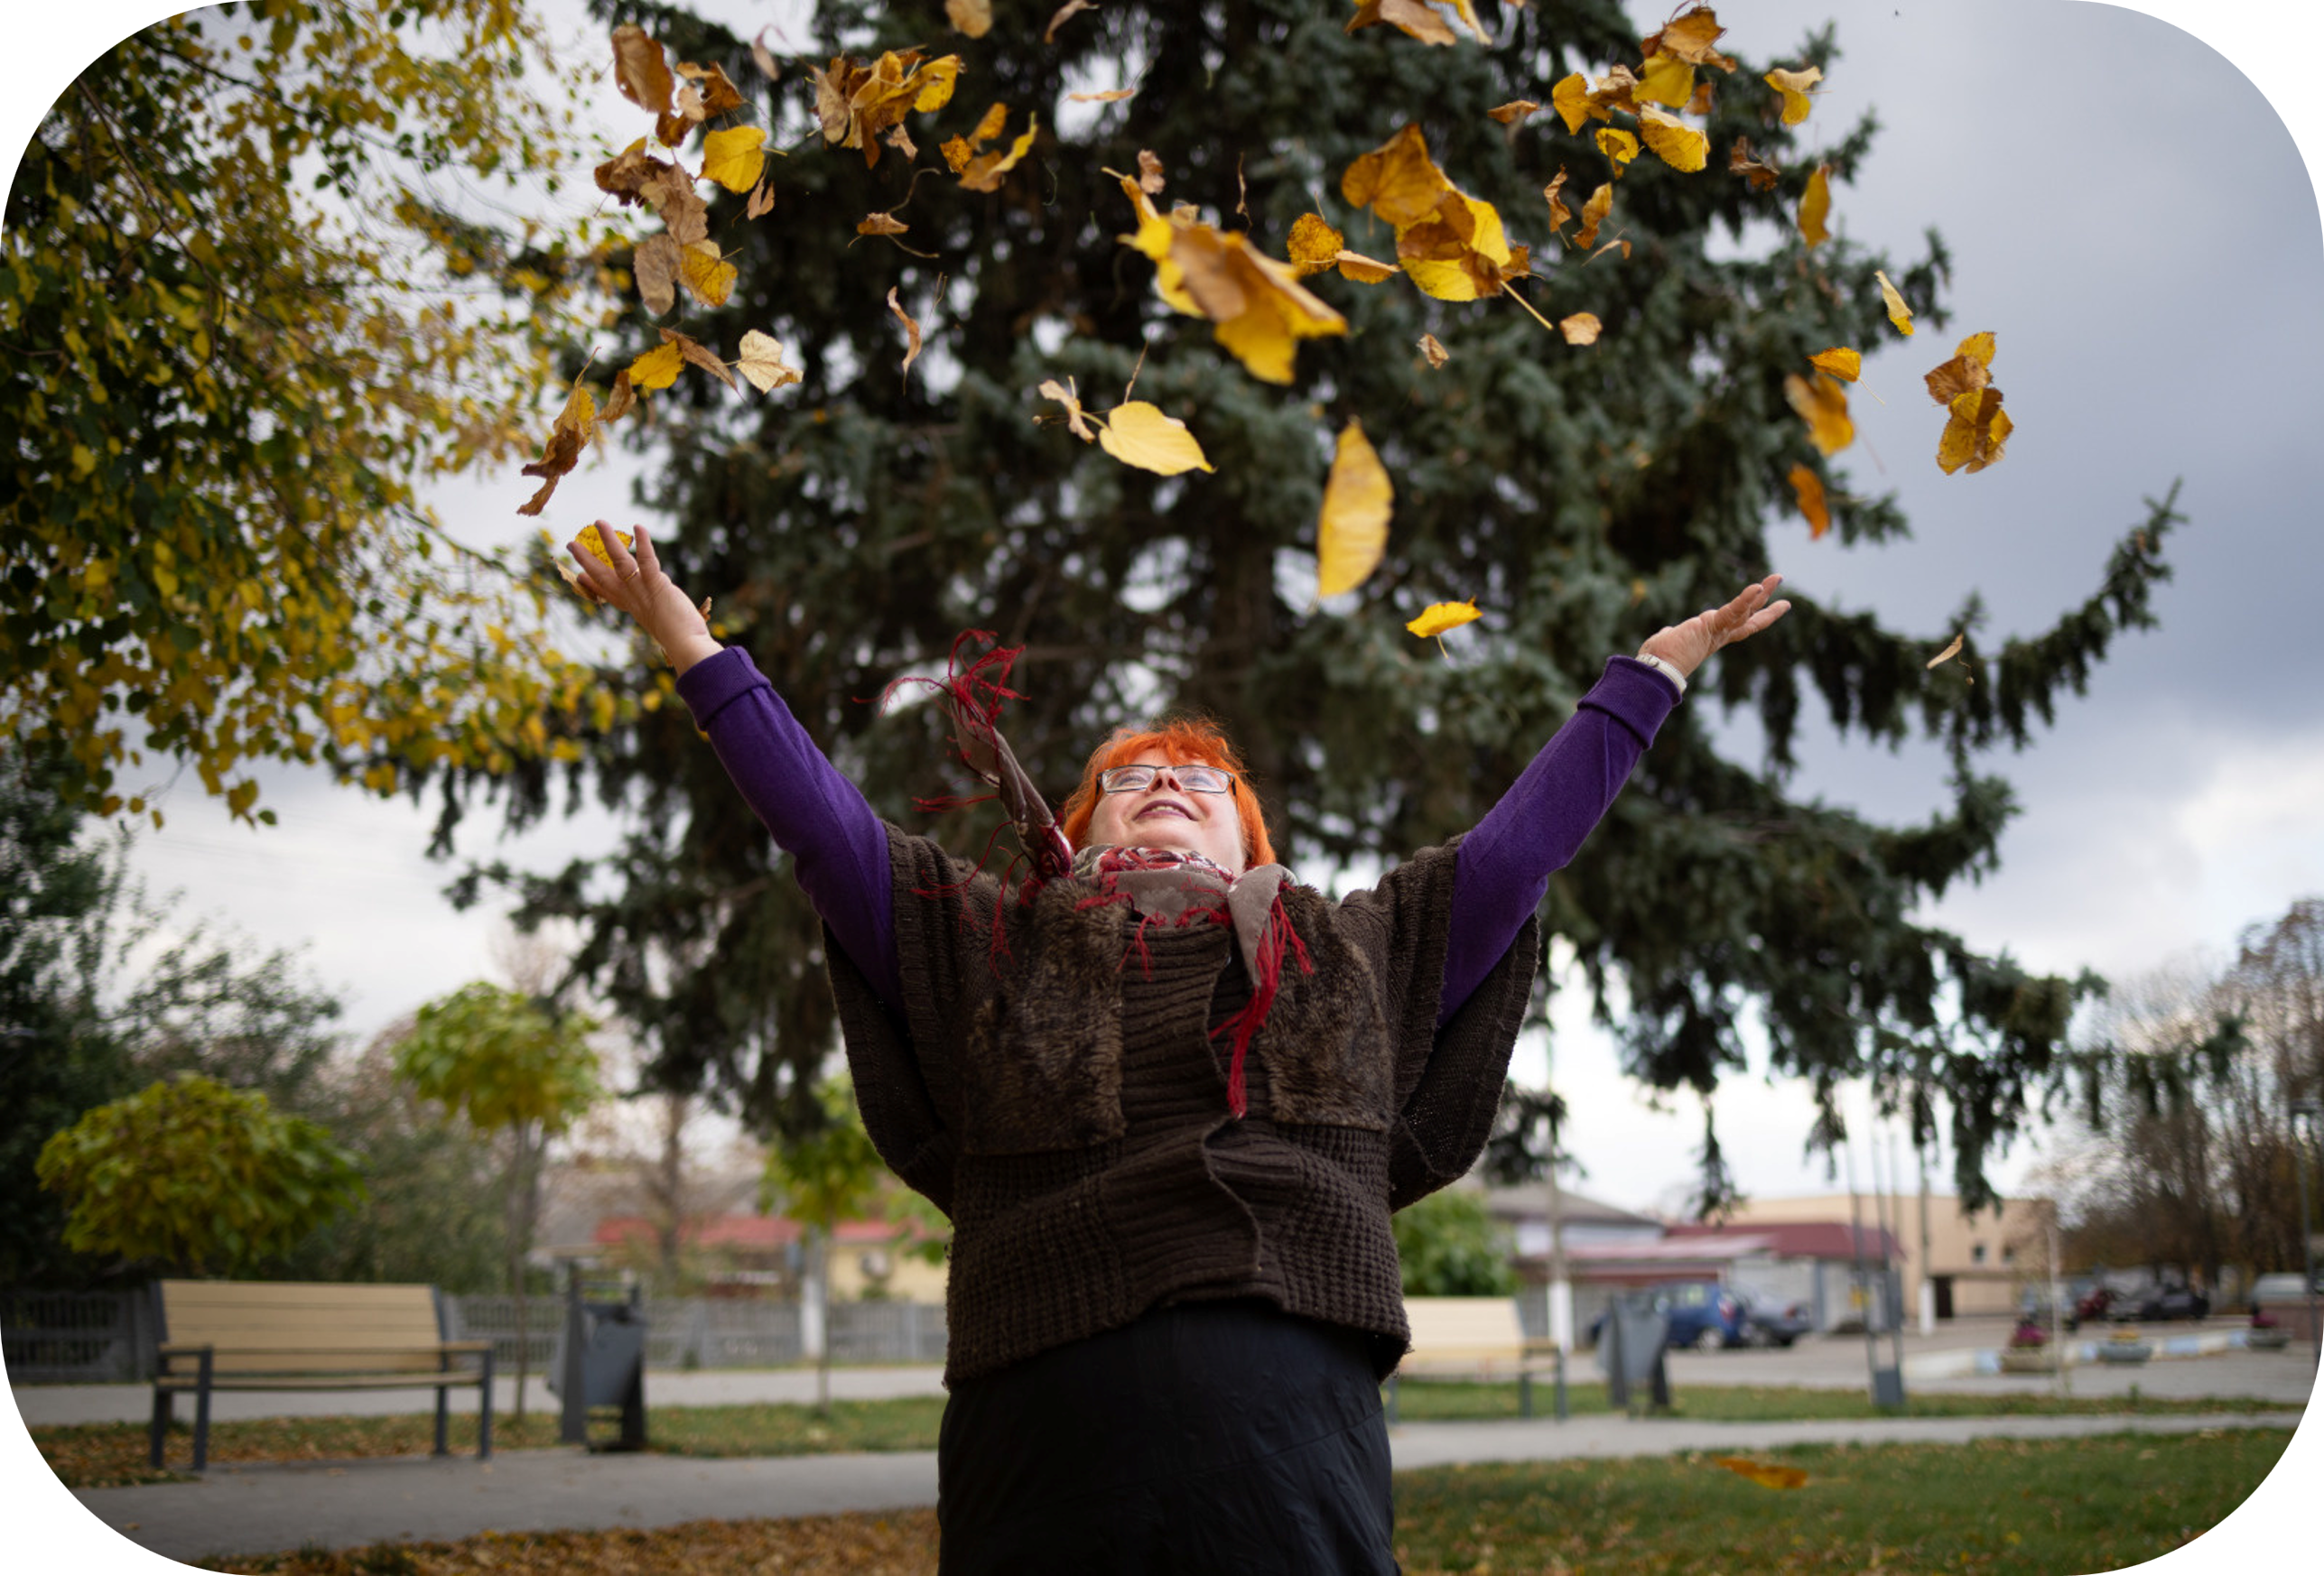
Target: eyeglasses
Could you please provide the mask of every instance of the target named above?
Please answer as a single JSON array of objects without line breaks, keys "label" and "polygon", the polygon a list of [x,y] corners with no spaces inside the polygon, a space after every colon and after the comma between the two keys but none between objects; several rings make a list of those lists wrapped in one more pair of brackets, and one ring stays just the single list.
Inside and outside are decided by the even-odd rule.
[{"label": "eyeglasses", "polygon": [[1118,766],[1101,772],[1098,781],[1102,791],[1107,793],[1144,792],[1153,786],[1161,772],[1167,771],[1179,786],[1191,793],[1211,794],[1228,793],[1233,784],[1232,774],[1220,768],[1197,763],[1163,767],[1143,765]]}]

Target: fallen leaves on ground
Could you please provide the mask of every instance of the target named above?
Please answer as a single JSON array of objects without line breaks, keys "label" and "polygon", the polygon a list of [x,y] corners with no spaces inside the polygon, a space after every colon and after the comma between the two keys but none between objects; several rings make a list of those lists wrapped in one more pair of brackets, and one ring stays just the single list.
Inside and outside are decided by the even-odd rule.
[{"label": "fallen leaves on ground", "polygon": [[1339,434],[1324,495],[1317,532],[1318,599],[1355,589],[1374,571],[1385,551],[1394,492],[1389,475],[1358,422],[1352,419]]},{"label": "fallen leaves on ground", "polygon": [[1757,1462],[1742,1457],[1718,1457],[1713,1459],[1713,1464],[1734,1472],[1764,1487],[1780,1489],[1795,1489],[1804,1487],[1808,1480],[1808,1474],[1803,1469],[1794,1467]]},{"label": "fallen leaves on ground", "polygon": [[638,1572],[720,1571],[777,1571],[795,1576],[919,1576],[935,1571],[939,1540],[934,1509],[904,1510],[795,1518],[693,1522],[650,1529],[616,1528],[587,1532],[489,1532],[461,1541],[382,1544],[369,1550],[332,1551],[316,1547],[256,1558],[208,1560],[199,1568],[281,1576],[363,1576],[387,1570],[412,1576],[629,1576]]}]

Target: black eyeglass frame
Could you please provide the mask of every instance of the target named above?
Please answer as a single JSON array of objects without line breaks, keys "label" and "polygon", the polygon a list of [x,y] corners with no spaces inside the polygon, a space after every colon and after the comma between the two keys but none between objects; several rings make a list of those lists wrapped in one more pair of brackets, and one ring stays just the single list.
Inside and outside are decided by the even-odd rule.
[{"label": "black eyeglass frame", "polygon": [[[1193,793],[1232,793],[1236,781],[1234,774],[1206,763],[1186,763],[1167,766],[1131,765],[1108,768],[1098,774],[1098,784],[1101,793],[1140,792],[1149,789],[1160,773],[1167,771],[1173,774],[1181,787]],[[1216,774],[1223,780],[1219,786],[1204,788],[1189,782],[1180,774],[1188,768]],[[1141,782],[1117,785],[1112,779],[1128,773],[1145,773],[1149,774]]]}]

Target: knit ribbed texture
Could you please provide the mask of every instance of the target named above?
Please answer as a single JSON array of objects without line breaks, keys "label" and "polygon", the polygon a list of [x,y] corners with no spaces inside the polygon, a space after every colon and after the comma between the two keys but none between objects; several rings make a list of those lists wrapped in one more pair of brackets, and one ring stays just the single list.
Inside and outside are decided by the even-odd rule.
[{"label": "knit ribbed texture", "polygon": [[995,932],[998,885],[925,841],[889,829],[903,1024],[841,952],[831,968],[860,1107],[882,1157],[953,1216],[947,1381],[987,1375],[1060,1344],[1120,1327],[1165,1302],[1254,1294],[1291,1312],[1368,1332],[1386,1355],[1408,1344],[1389,1211],[1464,1174],[1487,1137],[1538,950],[1532,922],[1443,1029],[1435,1028],[1456,858],[1455,845],[1419,853],[1371,889],[1334,904],[1308,888],[1284,887],[1284,909],[1315,963],[1313,975],[1290,968],[1247,1057],[1248,1115],[1229,1113],[1226,1038],[1211,1033],[1248,1001],[1249,983],[1224,925],[1150,926],[1136,950],[1137,918],[1119,906],[1083,909],[1083,883],[1053,882],[1028,905],[1010,895]]}]

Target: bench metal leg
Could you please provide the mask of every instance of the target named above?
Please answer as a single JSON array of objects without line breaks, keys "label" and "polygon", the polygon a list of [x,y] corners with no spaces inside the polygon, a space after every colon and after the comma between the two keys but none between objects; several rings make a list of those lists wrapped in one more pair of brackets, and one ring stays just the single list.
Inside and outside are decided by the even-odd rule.
[{"label": "bench metal leg", "polygon": [[158,1470],[163,1466],[166,1435],[172,1420],[174,1392],[157,1384],[154,1392],[151,1426],[149,1459],[151,1467]]},{"label": "bench metal leg", "polygon": [[448,1408],[449,1386],[441,1384],[436,1386],[433,1456],[442,1457],[448,1455]]},{"label": "bench metal leg", "polygon": [[1533,1394],[1530,1370],[1520,1369],[1519,1376],[1520,1418],[1529,1420],[1533,1415]]},{"label": "bench metal leg", "polygon": [[192,1469],[199,1472],[206,1469],[208,1428],[209,1424],[214,1353],[205,1349],[198,1358],[196,1412],[194,1426]]},{"label": "bench metal leg", "polygon": [[482,1354],[479,1447],[479,1460],[488,1460],[491,1453],[494,1387],[494,1353],[488,1347]]}]

